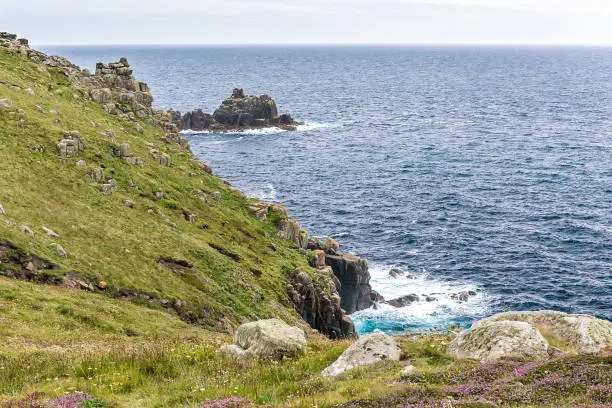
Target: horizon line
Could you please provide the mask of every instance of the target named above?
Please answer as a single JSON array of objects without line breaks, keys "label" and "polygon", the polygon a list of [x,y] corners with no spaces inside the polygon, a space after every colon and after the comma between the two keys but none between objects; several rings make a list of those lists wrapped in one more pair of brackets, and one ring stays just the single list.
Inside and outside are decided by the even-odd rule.
[{"label": "horizon line", "polygon": [[413,46],[422,47],[433,46],[456,47],[541,47],[545,46],[550,47],[589,47],[608,48],[612,47],[612,42],[608,43],[573,43],[569,42],[565,43],[543,42],[530,43],[522,42],[467,42],[463,43],[435,42],[421,42],[387,43],[383,42],[377,43],[343,43],[339,42],[323,43],[215,43],[106,43],[37,43],[35,42],[29,45],[38,47],[53,46],[81,46],[98,47],[109,46],[130,47],[134,46],[149,47],[158,47],[162,46],[169,47],[314,47],[318,46],[339,47],[363,47],[367,46],[380,47],[400,47]]}]

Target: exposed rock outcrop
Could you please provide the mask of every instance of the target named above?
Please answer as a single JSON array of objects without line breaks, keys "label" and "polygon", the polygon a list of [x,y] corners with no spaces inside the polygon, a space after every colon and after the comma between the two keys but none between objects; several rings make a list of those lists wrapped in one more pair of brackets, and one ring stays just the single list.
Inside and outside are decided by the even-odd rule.
[{"label": "exposed rock outcrop", "polygon": [[600,319],[587,315],[575,315],[552,311],[536,311],[534,312],[511,312],[503,313],[478,321],[468,330],[461,333],[449,344],[448,353],[460,357],[490,360],[507,357],[514,357],[534,359],[546,359],[552,345],[561,352],[583,354],[594,354],[610,351],[612,347],[612,322]]},{"label": "exposed rock outcrop", "polygon": [[238,329],[235,336],[235,344],[222,347],[221,351],[237,357],[255,356],[264,358],[281,359],[286,356],[291,357],[297,355],[306,351],[307,342],[304,331],[298,327],[290,326],[281,320],[277,319],[271,319],[267,320],[262,320],[241,325]]},{"label": "exposed rock outcrop", "polygon": [[340,306],[340,296],[338,292],[339,284],[330,267],[315,269],[315,280],[305,273],[298,270],[291,272],[289,276],[288,291],[290,302],[296,310],[309,325],[333,339],[355,337],[355,328],[351,319],[345,315]]},{"label": "exposed rock outcrop", "polygon": [[400,361],[401,350],[393,338],[381,332],[377,332],[360,338],[360,339],[343,352],[341,356],[332,364],[322,371],[322,375],[328,377],[336,376],[357,367],[371,365],[385,360],[396,361]]},{"label": "exposed rock outcrop", "polygon": [[371,297],[371,293],[372,289],[369,283],[370,277],[367,260],[352,254],[347,254],[331,255],[327,254],[325,258],[326,265],[330,266],[341,285],[340,289],[341,307],[349,314],[371,307],[373,303]]},{"label": "exposed rock outcrop", "polygon": [[255,96],[251,95],[245,95],[242,89],[235,88],[231,97],[225,99],[219,107],[212,115],[203,112],[199,109],[183,114],[177,111],[170,111],[173,121],[180,130],[202,131],[207,130],[215,132],[233,131],[254,128],[277,127],[287,130],[296,130],[296,126],[304,123],[294,121],[290,114],[279,114],[275,101],[268,95]]}]

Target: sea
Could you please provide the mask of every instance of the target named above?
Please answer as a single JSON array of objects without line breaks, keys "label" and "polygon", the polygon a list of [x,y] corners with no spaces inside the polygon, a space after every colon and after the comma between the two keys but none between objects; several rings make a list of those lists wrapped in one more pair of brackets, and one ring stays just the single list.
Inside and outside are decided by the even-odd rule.
[{"label": "sea", "polygon": [[[503,311],[551,309],[612,319],[612,48],[565,47],[421,46],[122,46],[44,46],[43,52],[67,56],[74,63],[93,70],[97,61],[111,62],[127,56],[137,78],[150,84],[157,108],[213,111],[237,86],[249,94],[270,94],[282,111],[305,123],[294,132],[275,129],[220,134],[187,132],[194,153],[212,165],[214,172],[254,198],[286,204],[291,214],[313,235],[335,237],[343,249],[369,259],[372,287],[388,300],[414,293],[422,299],[400,309],[384,305],[352,314],[360,334],[379,329],[388,332],[444,330],[454,324],[468,326],[477,319]],[[399,268],[406,274],[395,279],[388,274],[391,268]],[[452,295],[466,291],[476,293],[465,301]]]}]

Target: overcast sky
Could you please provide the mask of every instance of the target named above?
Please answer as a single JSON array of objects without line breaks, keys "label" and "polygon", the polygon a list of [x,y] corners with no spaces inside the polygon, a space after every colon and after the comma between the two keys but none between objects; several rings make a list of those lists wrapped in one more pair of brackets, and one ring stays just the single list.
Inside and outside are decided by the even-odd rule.
[{"label": "overcast sky", "polygon": [[0,0],[0,31],[11,31],[30,39],[33,44],[284,44],[356,43],[411,43],[564,44],[599,44],[612,45],[612,0],[86,0]]}]

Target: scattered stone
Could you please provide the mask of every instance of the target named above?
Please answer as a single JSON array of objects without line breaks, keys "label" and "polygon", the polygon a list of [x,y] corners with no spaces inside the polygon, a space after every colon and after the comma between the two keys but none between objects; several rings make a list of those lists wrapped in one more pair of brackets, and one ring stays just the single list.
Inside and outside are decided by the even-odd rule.
[{"label": "scattered stone", "polygon": [[62,257],[67,258],[68,256],[66,252],[61,245],[57,244],[53,244],[55,245],[57,255]]},{"label": "scattered stone", "polygon": [[2,205],[1,203],[0,206],[0,215],[6,215],[6,212],[3,206]]},{"label": "scattered stone", "polygon": [[256,217],[255,218],[261,221],[265,221],[267,218],[268,210],[268,206],[265,205],[265,203],[258,203],[260,204],[255,204],[248,206],[247,210],[252,214]]},{"label": "scattered stone", "polygon": [[95,181],[100,182],[104,180],[104,170],[101,168],[97,168],[92,171],[91,176]]},{"label": "scattered stone", "polygon": [[221,193],[217,191],[213,192],[211,194],[212,199],[216,201],[217,202],[219,202],[221,198]]},{"label": "scattered stone", "polygon": [[192,214],[186,214],[185,216],[185,220],[189,223],[195,223],[196,221],[196,216]]},{"label": "scattered stone", "polygon": [[334,255],[338,252],[339,248],[339,244],[337,241],[330,237],[326,237],[324,245],[324,251],[329,254]]},{"label": "scattered stone", "polygon": [[108,283],[104,281],[99,281],[96,286],[101,290],[104,290],[108,288]]},{"label": "scattered stone", "polygon": [[20,225],[19,228],[21,231],[27,234],[34,234],[33,232],[28,226],[24,225]]},{"label": "scattered stone", "polygon": [[101,190],[105,195],[109,195],[116,191],[118,189],[116,181],[114,179],[110,179],[107,183],[101,184]]},{"label": "scattered stone", "polygon": [[271,243],[270,243],[269,247],[272,251],[277,252],[278,250],[277,246],[275,245],[277,244]]},{"label": "scattered stone", "polygon": [[381,332],[377,332],[369,335],[364,336],[352,345],[331,365],[322,371],[322,375],[326,377],[334,377],[354,368],[361,366],[371,365],[385,360],[400,361],[400,349],[393,338]]},{"label": "scattered stone", "polygon": [[262,320],[241,325],[238,329],[235,336],[235,345],[221,347],[221,351],[237,357],[244,357],[255,356],[264,358],[281,359],[284,357],[292,357],[305,352],[307,343],[304,331],[301,328],[290,326],[281,320],[277,319],[272,319],[268,320]]},{"label": "scattered stone", "polygon": [[59,238],[60,237],[59,234],[58,234],[52,230],[48,228],[43,226],[42,228],[44,232],[48,234],[50,236],[55,238]]},{"label": "scattered stone", "polygon": [[131,165],[135,165],[141,167],[145,166],[141,158],[139,157],[123,157],[123,160],[126,164]]},{"label": "scattered stone", "polygon": [[60,112],[59,111],[54,109],[55,110],[51,110],[48,112],[52,115],[55,115],[56,116],[60,114]]},{"label": "scattered stone", "polygon": [[157,156],[156,157],[156,161],[159,165],[169,167],[170,165],[170,157],[166,154],[164,152],[164,154]]},{"label": "scattered stone", "polygon": [[161,200],[164,198],[164,193],[161,191],[157,191],[153,194],[155,194],[156,199]]},{"label": "scattered stone", "polygon": [[131,156],[130,149],[130,145],[126,143],[125,144],[121,144],[117,146],[112,146],[113,154],[114,156],[122,158],[126,158]]},{"label": "scattered stone", "polygon": [[80,160],[76,162],[76,166],[86,166],[86,161],[84,160]]},{"label": "scattered stone", "polygon": [[401,372],[401,376],[409,376],[414,373],[415,373],[416,369],[416,367],[412,365],[407,365],[409,366],[404,367]]},{"label": "scattered stone", "polygon": [[0,107],[2,107],[8,109],[13,109],[13,105],[11,101],[8,99],[0,99]]},{"label": "scattered stone", "polygon": [[23,109],[19,109],[18,108],[17,113],[20,117],[24,117],[25,115],[25,111]]},{"label": "scattered stone", "polygon": [[128,208],[135,208],[135,202],[132,200],[126,200],[125,205]]}]

